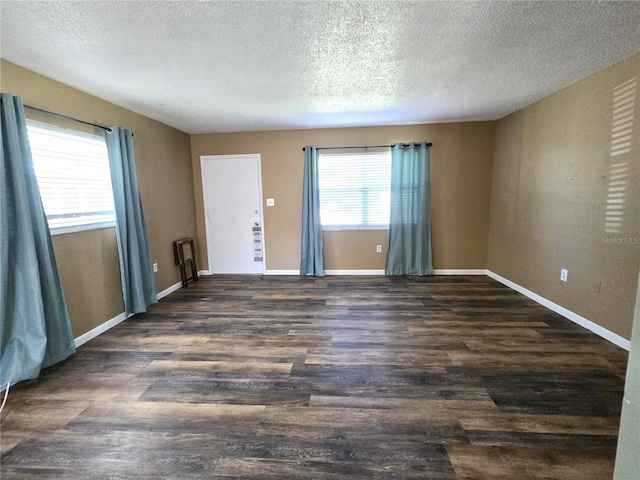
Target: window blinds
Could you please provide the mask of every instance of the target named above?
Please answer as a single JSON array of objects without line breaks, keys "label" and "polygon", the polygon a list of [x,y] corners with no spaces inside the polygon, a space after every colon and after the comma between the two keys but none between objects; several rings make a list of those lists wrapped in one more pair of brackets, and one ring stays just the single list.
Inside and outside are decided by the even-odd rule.
[{"label": "window blinds", "polygon": [[320,214],[323,227],[352,228],[358,229],[375,228],[387,228],[389,223],[390,197],[391,152],[332,154],[319,154],[319,165]]},{"label": "window blinds", "polygon": [[69,130],[37,122],[27,121],[27,128],[35,172],[46,216],[52,233],[62,233],[111,225],[115,225],[114,207],[109,166],[105,141],[103,137]]}]

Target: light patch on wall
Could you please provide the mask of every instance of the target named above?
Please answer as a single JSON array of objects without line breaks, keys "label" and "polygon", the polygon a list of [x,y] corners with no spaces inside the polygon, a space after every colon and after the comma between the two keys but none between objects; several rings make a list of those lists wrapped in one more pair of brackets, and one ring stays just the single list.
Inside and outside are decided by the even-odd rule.
[{"label": "light patch on wall", "polygon": [[631,151],[633,139],[632,138],[637,85],[637,77],[634,78],[615,88],[613,94],[613,116],[612,121],[611,154],[612,157],[626,153]]},{"label": "light patch on wall", "polygon": [[611,164],[609,168],[609,179],[606,206],[605,232],[609,233],[621,233],[624,224],[625,208],[625,199],[627,190],[628,178],[628,162],[620,162],[622,163]]},{"label": "light patch on wall", "polygon": [[613,106],[610,155],[613,162],[609,165],[605,226],[605,232],[613,234],[621,233],[624,227],[626,210],[625,205],[629,180],[629,161],[624,155],[630,153],[633,147],[633,128],[637,90],[637,77],[635,77],[613,89]]}]

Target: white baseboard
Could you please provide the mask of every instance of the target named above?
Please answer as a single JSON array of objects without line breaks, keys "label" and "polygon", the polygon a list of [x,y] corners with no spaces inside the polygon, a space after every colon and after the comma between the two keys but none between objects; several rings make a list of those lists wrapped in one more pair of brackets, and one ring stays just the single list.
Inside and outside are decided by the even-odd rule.
[{"label": "white baseboard", "polygon": [[[325,275],[334,275],[338,276],[351,275],[356,275],[360,276],[365,275],[384,275],[384,270],[325,270]],[[264,274],[265,276],[276,275],[282,275],[284,276],[289,275],[300,276],[300,270],[267,270]]]},{"label": "white baseboard", "polygon": [[265,270],[264,275],[266,276],[277,275],[284,276],[288,276],[292,275],[299,276],[301,271],[297,270]]},{"label": "white baseboard", "polygon": [[[434,275],[486,275],[488,270],[481,269],[434,269]],[[374,275],[385,276],[385,270],[325,270],[326,275]]]},{"label": "white baseboard", "polygon": [[[133,314],[126,315],[124,312],[109,320],[80,336],[74,339],[75,346],[76,348],[84,344],[115,326],[133,315]],[[181,288],[183,282],[179,282],[156,294],[159,299],[163,298]]]},{"label": "white baseboard", "polygon": [[565,308],[497,274],[488,270],[487,275],[495,280],[524,295],[547,308],[557,313],[616,345],[628,351],[630,350],[630,341],[619,335]]},{"label": "white baseboard", "polygon": [[[325,270],[325,275],[337,275],[335,276],[343,275],[384,275],[384,270]],[[300,276],[300,270],[268,270],[263,274],[266,276],[276,275],[289,276]]]},{"label": "white baseboard", "polygon": [[[525,288],[489,270],[477,269],[439,269],[434,271],[434,275],[486,275],[531,299],[618,346],[628,351],[630,350],[630,341],[619,335]],[[74,339],[76,348],[80,346],[108,330],[131,316],[122,313]],[[384,270],[328,270],[324,273],[328,275],[384,275]],[[267,270],[263,275],[300,275],[299,270]],[[160,299],[181,288],[182,284],[179,282],[158,293],[158,298]],[[198,275],[212,275],[209,270],[198,271]]]},{"label": "white baseboard", "polygon": [[[437,269],[433,271],[435,275],[487,275],[487,270],[483,269]],[[385,271],[381,269],[379,270],[348,270],[341,269],[337,270],[326,270],[325,275],[362,275],[360,276],[369,275],[385,275]],[[267,270],[263,275],[300,275],[299,270]]]},{"label": "white baseboard", "polygon": [[182,282],[177,282],[177,283],[158,293],[157,295],[158,299],[161,299],[174,292],[182,287]]},{"label": "white baseboard", "polygon": [[348,275],[359,276],[384,276],[385,272],[384,270],[344,270],[341,269],[337,270],[325,270],[325,275],[348,276]]},{"label": "white baseboard", "polygon": [[487,275],[487,269],[434,269],[434,275]]},{"label": "white baseboard", "polygon": [[122,313],[117,316],[109,320],[80,336],[74,339],[75,346],[76,348],[86,343],[101,334],[112,328],[123,321],[132,316],[134,314],[127,315],[124,313]]}]

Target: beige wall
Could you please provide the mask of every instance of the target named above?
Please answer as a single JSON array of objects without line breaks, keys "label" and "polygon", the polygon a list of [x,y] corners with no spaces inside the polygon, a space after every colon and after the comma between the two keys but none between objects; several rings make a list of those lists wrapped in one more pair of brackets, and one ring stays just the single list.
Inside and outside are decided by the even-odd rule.
[{"label": "beige wall", "polygon": [[[262,155],[263,196],[276,198],[276,207],[264,207],[267,270],[297,270],[299,266],[303,146],[365,145],[424,140],[432,141],[432,230],[435,269],[489,269],[629,339],[640,254],[640,246],[633,241],[640,236],[637,188],[627,189],[625,227],[618,233],[605,232],[610,164],[627,160],[630,186],[638,179],[640,105],[636,105],[633,152],[612,159],[610,151],[613,88],[640,74],[640,54],[573,85],[499,121],[423,125],[191,135],[179,131],[6,62],[1,61],[1,91],[21,96],[27,104],[94,122],[117,124],[134,130],[138,170],[153,259],[158,262],[157,287],[160,291],[179,281],[178,269],[174,266],[170,242],[182,236],[196,236],[201,269],[207,269],[200,163],[200,155],[258,153]],[[76,337],[123,311],[113,228],[53,237]],[[325,268],[333,270],[376,270],[384,268],[387,235],[385,231],[325,232]],[[559,281],[560,267],[570,270],[567,284]],[[383,253],[375,253],[375,245],[383,244]]]},{"label": "beige wall", "polygon": [[[640,100],[636,100],[632,152],[611,156],[613,89],[640,74],[640,53],[628,60],[587,78],[497,122],[490,226],[489,269],[582,316],[626,338],[630,339],[640,256],[639,202],[638,192],[640,125]],[[617,232],[608,231],[606,224],[611,165],[625,163],[627,170],[623,227]],[[568,282],[560,282],[560,268],[568,268]]]},{"label": "beige wall", "polygon": [[[262,155],[263,198],[275,198],[275,207],[264,206],[266,267],[269,270],[299,270],[302,196],[303,154],[302,148],[306,145],[328,146],[375,145],[424,140],[434,143],[431,152],[432,194],[432,232],[434,269],[485,269],[487,260],[490,188],[493,148],[494,122],[442,124],[355,128],[327,129],[191,135],[191,144],[198,229],[198,245],[201,268],[207,268],[206,247],[200,157],[204,155],[242,154],[257,153]],[[325,232],[325,269],[354,270],[384,269],[387,235],[385,231],[359,231],[355,232]],[[376,253],[376,244],[383,244],[383,253]]]},{"label": "beige wall", "polygon": [[[172,241],[181,237],[196,236],[189,136],[185,133],[29,71],[2,60],[0,66],[0,87],[3,92],[21,96],[25,104],[99,124],[114,124],[133,130],[138,178],[153,261],[158,263],[159,269],[156,278],[158,292],[180,281],[179,272],[173,261]],[[77,337],[123,312],[123,305],[118,258],[114,228],[53,236],[54,247],[71,319],[73,334]],[[27,112],[27,118],[53,122],[52,118]],[[70,128],[83,129],[77,123],[69,122],[65,125]]]}]

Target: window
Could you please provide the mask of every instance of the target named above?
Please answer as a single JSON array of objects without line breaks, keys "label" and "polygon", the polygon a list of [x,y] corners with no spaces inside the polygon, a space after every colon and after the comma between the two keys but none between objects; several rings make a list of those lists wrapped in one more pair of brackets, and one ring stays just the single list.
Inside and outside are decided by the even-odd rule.
[{"label": "window", "polygon": [[319,154],[319,165],[320,215],[323,229],[388,229],[390,210],[390,194],[391,152],[367,153],[352,154]]},{"label": "window", "polygon": [[27,128],[35,172],[45,213],[52,234],[66,233],[115,225],[114,203],[106,144],[103,137],[60,128],[39,122],[27,121]]}]

